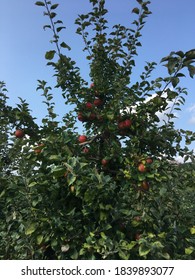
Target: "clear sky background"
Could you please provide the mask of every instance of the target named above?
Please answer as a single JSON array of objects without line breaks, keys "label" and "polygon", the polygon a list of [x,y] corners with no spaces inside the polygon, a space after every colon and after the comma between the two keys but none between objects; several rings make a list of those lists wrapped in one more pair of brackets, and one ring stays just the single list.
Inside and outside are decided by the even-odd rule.
[{"label": "clear sky background", "polygon": [[[35,6],[35,0],[0,0],[1,4],[0,27],[0,80],[5,81],[9,92],[9,104],[13,105],[19,103],[18,96],[27,100],[34,116],[40,119],[44,117],[46,112],[45,108],[42,102],[41,92],[36,92],[37,82],[38,79],[47,81],[50,86],[55,85],[55,78],[52,77],[54,73],[51,67],[46,66],[46,61],[44,57],[46,51],[54,49],[54,45],[51,45],[52,34],[50,30],[44,31],[43,25],[49,24],[49,19],[43,15],[44,8]],[[181,50],[185,52],[195,48],[195,0],[151,0],[150,10],[153,12],[148,18],[145,27],[142,32],[141,42],[143,47],[138,49],[138,55],[135,71],[135,76],[141,74],[146,61],[154,61],[159,63],[162,57],[166,56],[172,51],[176,51]],[[58,15],[58,19],[63,20],[66,30],[61,33],[61,39],[70,45],[73,49],[68,53],[81,69],[82,76],[90,83],[88,75],[88,62],[85,58],[86,54],[82,52],[84,46],[81,37],[75,33],[77,27],[74,22],[78,14],[87,13],[90,9],[90,5],[88,0],[57,0],[51,3],[59,3],[60,5],[56,11]],[[186,102],[178,116],[176,122],[176,127],[195,131],[195,80],[188,77],[182,80],[182,85],[188,89],[189,94],[186,98]],[[109,22],[109,26],[119,23],[129,26],[135,16],[131,14],[131,10],[139,4],[134,0],[106,0],[106,7],[109,11],[107,18]],[[54,89],[57,114],[63,115],[68,109],[64,104],[59,90]],[[167,75],[165,67],[160,66],[155,73],[155,77]],[[195,144],[191,147],[195,148]]]}]

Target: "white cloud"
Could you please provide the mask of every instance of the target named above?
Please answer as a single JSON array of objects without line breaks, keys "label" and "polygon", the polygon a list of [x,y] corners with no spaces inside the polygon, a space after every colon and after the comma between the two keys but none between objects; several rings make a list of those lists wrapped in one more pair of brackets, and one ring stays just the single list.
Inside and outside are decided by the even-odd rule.
[{"label": "white cloud", "polygon": [[191,124],[195,124],[195,104],[192,105],[192,106],[188,108],[188,112],[190,112],[191,116],[190,114],[189,123]]},{"label": "white cloud", "polygon": [[195,114],[189,119],[189,123],[194,124],[195,124]]},{"label": "white cloud", "polygon": [[195,104],[192,105],[192,106],[188,108],[188,111],[191,112],[195,113]]}]

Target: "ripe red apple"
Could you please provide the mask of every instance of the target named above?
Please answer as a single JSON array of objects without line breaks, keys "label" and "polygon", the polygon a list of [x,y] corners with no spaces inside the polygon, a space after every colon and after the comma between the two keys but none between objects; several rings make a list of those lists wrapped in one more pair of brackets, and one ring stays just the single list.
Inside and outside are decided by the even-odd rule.
[{"label": "ripe red apple", "polygon": [[85,135],[81,135],[78,137],[78,141],[81,143],[83,143],[87,141],[87,137]]},{"label": "ripe red apple", "polygon": [[146,161],[147,164],[151,164],[153,162],[152,158],[147,158]]},{"label": "ripe red apple", "polygon": [[98,98],[94,100],[94,105],[97,107],[102,105],[103,104],[103,100],[102,100]]},{"label": "ripe red apple", "polygon": [[41,148],[37,148],[34,150],[36,154],[37,154],[41,153],[42,149],[41,147],[44,147],[44,144],[43,143],[39,143],[38,146]]},{"label": "ripe red apple", "polygon": [[93,105],[91,102],[87,102],[85,106],[86,106],[87,109],[92,109]]},{"label": "ripe red apple", "polygon": [[104,159],[102,159],[101,163],[104,167],[105,166],[108,164],[108,160]]},{"label": "ripe red apple", "polygon": [[96,85],[94,83],[91,83],[90,88],[92,88]]},{"label": "ripe red apple", "polygon": [[142,163],[141,162],[138,166],[138,170],[143,173],[146,172],[146,166]]},{"label": "ripe red apple", "polygon": [[122,130],[125,128],[124,123],[123,121],[118,123],[118,127],[121,131]]},{"label": "ripe red apple", "polygon": [[89,148],[88,147],[84,147],[82,151],[84,153],[88,153],[89,152]]},{"label": "ripe red apple", "polygon": [[129,128],[131,126],[132,122],[130,119],[126,119],[124,122],[124,126],[125,128]]},{"label": "ripe red apple", "polygon": [[20,139],[24,137],[25,134],[23,130],[22,129],[18,129],[15,131],[15,135],[17,138],[21,138]]},{"label": "ripe red apple", "polygon": [[149,189],[149,183],[146,181],[142,181],[141,186],[142,189],[146,191],[150,190]]},{"label": "ripe red apple", "polygon": [[85,119],[82,113],[79,113],[78,116],[78,120],[82,122],[85,120]]},{"label": "ripe red apple", "polygon": [[96,117],[96,114],[95,113],[91,113],[89,116],[89,120],[93,121]]}]

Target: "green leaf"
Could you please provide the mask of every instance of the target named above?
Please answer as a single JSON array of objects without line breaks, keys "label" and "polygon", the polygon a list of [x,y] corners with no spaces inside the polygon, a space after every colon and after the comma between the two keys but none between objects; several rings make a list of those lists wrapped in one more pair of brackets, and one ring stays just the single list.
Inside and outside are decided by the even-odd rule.
[{"label": "green leaf", "polygon": [[149,173],[145,175],[147,176],[145,177],[150,178],[154,178],[155,176],[155,174]]},{"label": "green leaf", "polygon": [[40,6],[45,6],[45,4],[43,2],[39,1],[38,0],[35,4],[35,5]]},{"label": "green leaf", "polygon": [[186,55],[181,51],[177,51],[176,54],[182,58]]},{"label": "green leaf", "polygon": [[191,234],[195,234],[195,226],[190,229]]},{"label": "green leaf", "polygon": [[119,256],[121,260],[128,260],[130,256],[130,253],[126,251],[125,252],[121,250],[119,250]]},{"label": "green leaf", "polygon": [[37,182],[33,182],[29,184],[28,187],[31,187],[29,188],[36,186],[37,184]]},{"label": "green leaf", "polygon": [[193,49],[185,53],[187,59],[195,59],[195,49]]},{"label": "green leaf", "polygon": [[139,248],[139,256],[145,256],[149,253],[151,249],[147,249],[149,248],[144,245],[141,245]]},{"label": "green leaf", "polygon": [[57,8],[59,5],[60,4],[54,4],[51,6],[51,10],[52,8],[53,10]]},{"label": "green leaf", "polygon": [[52,60],[56,52],[55,50],[51,50],[51,51],[46,52],[45,57],[47,60]]},{"label": "green leaf", "polygon": [[63,42],[59,45],[63,48],[68,48],[66,49],[71,50],[71,48],[64,42]]},{"label": "green leaf", "polygon": [[34,231],[35,233],[36,227],[37,229],[37,224],[35,223],[31,223],[33,224],[28,225],[26,229],[25,230],[25,234],[27,235],[31,235]]},{"label": "green leaf", "polygon": [[60,27],[56,28],[56,30],[58,33],[63,29],[65,29],[65,27],[61,26],[63,27]]},{"label": "green leaf", "polygon": [[103,239],[106,240],[107,238],[107,237],[104,232],[101,232],[100,234]]},{"label": "green leaf", "polygon": [[77,177],[73,174],[69,173],[67,178],[68,184],[69,187],[71,185],[76,181]]},{"label": "green leaf", "polygon": [[189,65],[188,68],[189,73],[191,78],[193,78],[195,74],[195,67],[193,65]]},{"label": "green leaf", "polygon": [[169,60],[170,58],[170,56],[165,56],[167,57],[162,58],[160,62],[161,63]]},{"label": "green leaf", "polygon": [[0,195],[0,198],[4,196],[6,192],[4,191],[6,190],[3,190]]},{"label": "green leaf", "polygon": [[134,8],[132,11],[132,13],[139,14],[140,10],[138,8]]},{"label": "green leaf", "polygon": [[60,160],[60,156],[58,155],[51,155],[49,158],[49,160],[55,161]]},{"label": "green leaf", "polygon": [[173,77],[171,81],[174,88],[175,88],[180,81],[178,77]]},{"label": "green leaf", "polygon": [[50,14],[50,18],[53,19],[56,15],[57,14],[53,12],[51,13]]},{"label": "green leaf", "polygon": [[170,58],[168,61],[168,66],[167,64],[168,71],[171,76],[172,72],[173,74],[175,70],[175,66],[176,67],[178,63],[178,59],[176,58]]},{"label": "green leaf", "polygon": [[43,239],[43,235],[38,235],[37,238],[37,244],[40,245],[42,243]]},{"label": "green leaf", "polygon": [[51,25],[44,25],[43,28],[45,30],[47,28],[51,29]]},{"label": "green leaf", "polygon": [[52,172],[52,175],[57,178],[58,177],[59,177],[63,176],[66,171],[66,167],[64,166],[56,166],[58,167],[54,167],[51,172]]},{"label": "green leaf", "polygon": [[192,247],[187,247],[189,248],[185,248],[185,253],[186,255],[190,255],[194,250],[194,248]]}]

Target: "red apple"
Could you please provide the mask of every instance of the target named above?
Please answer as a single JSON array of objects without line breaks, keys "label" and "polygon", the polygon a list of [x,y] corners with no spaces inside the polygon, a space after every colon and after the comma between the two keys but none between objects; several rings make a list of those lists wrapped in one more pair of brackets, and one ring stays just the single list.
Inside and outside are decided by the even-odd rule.
[{"label": "red apple", "polygon": [[[41,153],[42,149],[43,149],[44,145],[43,143],[39,143],[38,145],[40,148],[37,148],[34,150],[36,154],[37,154]],[[43,148],[41,148],[41,147],[42,147]]]},{"label": "red apple", "polygon": [[146,161],[147,164],[151,164],[153,162],[152,158],[147,158]]},{"label": "red apple", "polygon": [[82,151],[84,153],[88,153],[89,152],[89,148],[88,147],[84,147]]},{"label": "red apple", "polygon": [[82,113],[79,113],[78,116],[78,120],[82,122],[84,122],[85,119]]},{"label": "red apple", "polygon": [[87,102],[85,106],[86,106],[87,109],[92,109],[93,105],[91,102]]},{"label": "red apple", "polygon": [[142,181],[141,186],[142,189],[146,191],[150,190],[149,189],[149,183],[146,181]]},{"label": "red apple", "polygon": [[102,100],[98,98],[94,100],[94,105],[97,107],[102,105],[103,104],[103,100]]},{"label": "red apple", "polygon": [[91,83],[90,88],[92,88],[96,85],[94,83]]},{"label": "red apple", "polygon": [[87,137],[85,135],[81,135],[78,137],[78,141],[81,143],[83,143],[87,141]]},{"label": "red apple", "polygon": [[93,121],[96,117],[96,114],[95,113],[91,113],[89,116],[89,120]]},{"label": "red apple", "polygon": [[131,126],[132,122],[130,119],[126,119],[124,122],[124,126],[125,128],[129,128]]},{"label": "red apple", "polygon": [[23,130],[21,129],[17,129],[15,132],[15,136],[18,138],[23,138],[25,134]]},{"label": "red apple", "polygon": [[105,166],[108,164],[108,160],[104,159],[102,159],[101,163],[104,167]]},{"label": "red apple", "polygon": [[124,121],[118,123],[118,128],[122,130],[125,128],[124,123]]},{"label": "red apple", "polygon": [[138,169],[141,173],[146,172],[146,166],[142,163],[141,162],[138,166]]}]

